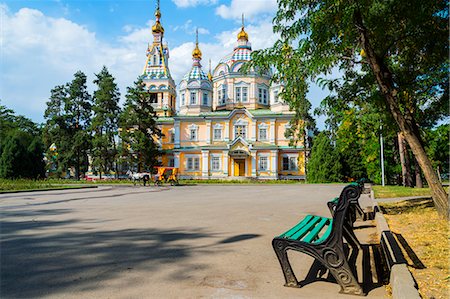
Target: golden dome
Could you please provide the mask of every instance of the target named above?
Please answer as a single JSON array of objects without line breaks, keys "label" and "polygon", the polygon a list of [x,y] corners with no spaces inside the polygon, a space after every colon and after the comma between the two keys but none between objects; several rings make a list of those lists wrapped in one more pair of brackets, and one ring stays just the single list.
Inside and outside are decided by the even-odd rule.
[{"label": "golden dome", "polygon": [[237,36],[238,40],[243,39],[247,41],[248,41],[248,34],[245,32],[244,27],[242,27],[240,32],[239,32]]},{"label": "golden dome", "polygon": [[202,53],[200,49],[198,47],[198,43],[192,53],[192,57],[194,58],[201,59],[202,57]]},{"label": "golden dome", "polygon": [[192,57],[197,59],[201,59],[202,57],[202,53],[198,46],[198,29],[196,29],[196,46],[192,53]]},{"label": "golden dome", "polygon": [[161,13],[159,9],[159,7],[155,12],[155,16],[158,20],[161,16]]},{"label": "golden dome", "polygon": [[157,22],[152,26],[152,32],[155,33],[164,33],[164,29],[159,21],[155,21]]}]

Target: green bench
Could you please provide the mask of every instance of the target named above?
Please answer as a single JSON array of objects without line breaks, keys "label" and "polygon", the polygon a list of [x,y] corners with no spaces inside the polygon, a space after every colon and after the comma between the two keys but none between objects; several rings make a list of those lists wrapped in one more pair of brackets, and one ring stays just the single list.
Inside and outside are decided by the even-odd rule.
[{"label": "green bench", "polygon": [[[365,295],[362,288],[358,282],[348,263],[344,247],[343,238],[345,237],[348,242],[350,237],[345,230],[352,229],[348,227],[351,203],[359,199],[361,192],[361,188],[353,184],[345,187],[341,193],[335,205],[332,218],[321,217],[321,216],[308,215],[296,225],[282,234],[273,239],[272,245],[280,263],[285,279],[285,286],[292,287],[301,287],[299,284],[290,264],[287,254],[287,250],[293,250],[308,254],[324,265],[334,277],[341,287],[341,293],[359,295]],[[359,243],[352,245],[359,245]]]}]

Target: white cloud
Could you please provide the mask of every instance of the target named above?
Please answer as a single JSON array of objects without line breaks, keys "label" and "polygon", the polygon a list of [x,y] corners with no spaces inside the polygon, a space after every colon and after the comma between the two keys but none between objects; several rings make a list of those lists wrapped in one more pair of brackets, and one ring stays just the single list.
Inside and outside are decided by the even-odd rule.
[{"label": "white cloud", "polygon": [[116,79],[122,93],[125,93],[125,87],[132,83],[140,73],[145,60],[146,41],[150,40],[151,33],[148,28],[145,40],[143,31],[135,30],[121,39],[121,43],[115,47],[98,40],[95,33],[82,26],[64,18],[52,18],[35,9],[23,8],[14,14],[10,13],[6,6],[0,6],[0,17],[2,21],[2,31],[0,42],[2,46],[2,54],[0,80],[1,99],[3,104],[37,121],[41,121],[46,102],[53,87],[70,81],[76,71],[81,70],[88,76],[90,90],[93,90],[92,81],[103,65],[107,66]]},{"label": "white cloud", "polygon": [[[125,26],[123,33],[113,44],[100,41],[94,32],[83,26],[64,18],[52,18],[35,9],[24,8],[12,14],[5,5],[0,5],[0,17],[2,21],[2,32],[0,36],[0,44],[2,48],[2,58],[0,62],[0,97],[2,104],[14,109],[17,113],[25,115],[36,121],[44,121],[42,116],[52,88],[70,81],[76,71],[81,70],[88,76],[90,92],[94,90],[92,82],[95,73],[99,72],[105,64],[116,79],[123,97],[127,86],[131,85],[141,72],[145,62],[145,51],[148,45],[153,39],[149,23],[143,28]],[[200,36],[200,48],[203,54],[204,72],[208,71],[210,58],[213,69],[225,55],[231,52],[236,45],[237,34],[240,28],[216,34],[212,42],[204,43]],[[190,70],[192,63],[191,53],[194,48],[194,40],[170,48],[169,66],[174,80],[178,84],[186,72]],[[265,21],[258,24],[245,26],[254,50],[272,45],[276,38],[272,32],[270,21]]]},{"label": "white cloud", "polygon": [[180,8],[195,7],[201,5],[213,5],[217,3],[217,0],[172,0],[175,4],[176,6]]},{"label": "white cloud", "polygon": [[216,14],[220,16],[225,19],[240,19],[243,13],[245,16],[245,18],[252,19],[265,16],[265,15],[269,14],[273,16],[277,10],[277,0],[232,0],[229,6],[225,5],[221,5],[216,8]]}]

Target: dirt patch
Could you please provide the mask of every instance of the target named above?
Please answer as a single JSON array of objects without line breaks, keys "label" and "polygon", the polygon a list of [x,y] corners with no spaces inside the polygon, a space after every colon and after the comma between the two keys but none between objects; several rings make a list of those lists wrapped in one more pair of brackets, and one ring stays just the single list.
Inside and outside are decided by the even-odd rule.
[{"label": "dirt patch", "polygon": [[207,286],[215,288],[222,288],[234,290],[247,290],[252,288],[247,281],[243,280],[234,280],[219,276],[206,276],[200,284],[202,286]]},{"label": "dirt patch", "polygon": [[438,215],[431,200],[426,199],[404,201],[395,203],[380,203],[381,208],[387,220],[390,227],[402,248],[404,256],[407,260],[409,268],[418,284],[420,294],[425,298],[449,298],[450,267],[449,262],[449,223]]}]

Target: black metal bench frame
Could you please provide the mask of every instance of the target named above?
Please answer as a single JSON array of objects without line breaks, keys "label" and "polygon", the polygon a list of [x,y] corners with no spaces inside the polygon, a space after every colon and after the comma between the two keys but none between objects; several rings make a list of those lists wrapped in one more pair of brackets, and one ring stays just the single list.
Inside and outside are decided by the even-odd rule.
[{"label": "black metal bench frame", "polygon": [[280,263],[285,279],[285,286],[290,287],[301,287],[291,267],[287,254],[287,250],[293,250],[308,254],[317,260],[325,266],[333,276],[341,287],[340,293],[359,295],[366,295],[358,282],[348,263],[343,241],[344,224],[348,223],[349,212],[349,208],[352,201],[357,201],[361,193],[361,189],[353,185],[349,185],[344,188],[334,209],[333,221],[330,235],[323,241],[316,243],[279,237],[275,237],[272,242],[272,245]]}]

